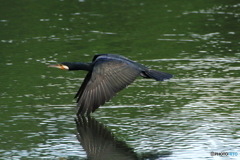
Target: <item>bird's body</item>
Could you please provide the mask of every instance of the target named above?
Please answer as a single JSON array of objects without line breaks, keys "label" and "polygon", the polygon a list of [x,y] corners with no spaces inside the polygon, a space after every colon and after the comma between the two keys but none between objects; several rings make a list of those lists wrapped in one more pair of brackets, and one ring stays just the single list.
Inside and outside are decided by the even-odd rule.
[{"label": "bird's body", "polygon": [[96,110],[99,106],[104,105],[104,103],[108,101],[120,91],[133,82],[138,76],[142,76],[144,78],[152,78],[158,81],[162,81],[166,79],[169,79],[173,77],[173,75],[166,73],[150,69],[143,65],[128,59],[122,56],[114,54],[99,54],[95,55],[91,63],[76,62],[72,63],[68,62],[64,62],[57,65],[50,65],[50,67],[54,67],[66,70],[84,70],[88,71],[88,72],[82,84],[75,97],[77,99],[77,103],[78,115],[80,114],[82,115],[86,113],[88,115]]}]

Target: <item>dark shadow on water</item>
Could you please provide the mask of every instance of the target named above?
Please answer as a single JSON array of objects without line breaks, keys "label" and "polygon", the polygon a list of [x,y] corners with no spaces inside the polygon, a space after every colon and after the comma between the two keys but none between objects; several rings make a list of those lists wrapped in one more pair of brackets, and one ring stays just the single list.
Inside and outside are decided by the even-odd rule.
[{"label": "dark shadow on water", "polygon": [[133,148],[129,147],[126,143],[126,142],[118,140],[108,128],[104,125],[99,122],[94,118],[92,117],[78,116],[75,120],[78,133],[77,136],[78,139],[83,148],[86,152],[88,160],[143,160],[153,160],[160,159],[164,157],[168,157],[171,153],[169,152],[149,153],[145,153],[139,154],[135,153]]}]

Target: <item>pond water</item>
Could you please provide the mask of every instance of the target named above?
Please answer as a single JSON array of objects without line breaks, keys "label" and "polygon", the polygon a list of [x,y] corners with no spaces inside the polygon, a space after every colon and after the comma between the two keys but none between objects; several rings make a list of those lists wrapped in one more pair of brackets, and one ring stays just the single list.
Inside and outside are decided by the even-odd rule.
[{"label": "pond water", "polygon": [[[139,78],[126,89],[92,114],[97,124],[104,126],[103,130],[114,135],[114,140],[121,141],[134,151],[134,158],[142,159],[145,154],[154,154],[156,159],[171,160],[194,159],[217,159],[240,159],[240,98],[240,74],[239,69],[240,47],[240,3],[234,0],[224,1],[153,1],[122,1],[54,0],[30,1],[20,0],[15,2],[11,1],[3,1],[0,6],[0,51],[1,55],[0,98],[0,159],[87,159],[86,149],[81,145],[76,137],[77,131],[74,119],[76,118],[74,109],[75,103],[74,96],[86,75],[85,71],[68,72],[47,67],[47,65],[65,61],[77,61],[90,62],[95,54],[109,53],[120,54],[154,69],[174,74],[174,78],[163,82],[159,82],[149,79]],[[211,156],[211,152],[235,152],[239,155],[225,157]]]}]

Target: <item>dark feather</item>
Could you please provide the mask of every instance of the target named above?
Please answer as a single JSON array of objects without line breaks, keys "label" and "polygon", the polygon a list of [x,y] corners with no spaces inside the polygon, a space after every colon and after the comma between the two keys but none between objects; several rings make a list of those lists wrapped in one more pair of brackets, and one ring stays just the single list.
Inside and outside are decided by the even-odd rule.
[{"label": "dark feather", "polygon": [[168,73],[163,72],[151,69],[147,69],[145,72],[144,70],[145,78],[152,78],[158,81],[163,81],[167,79],[169,79],[173,77],[173,75]]},{"label": "dark feather", "polygon": [[105,56],[98,56],[95,60],[94,66],[91,74],[92,75],[88,74],[78,92],[76,96],[78,99],[77,103],[78,114],[85,114],[86,111],[88,115],[89,114],[95,111],[98,107],[102,105],[108,101],[120,91],[130,84],[139,76],[141,71],[136,67],[132,64],[130,62]]}]

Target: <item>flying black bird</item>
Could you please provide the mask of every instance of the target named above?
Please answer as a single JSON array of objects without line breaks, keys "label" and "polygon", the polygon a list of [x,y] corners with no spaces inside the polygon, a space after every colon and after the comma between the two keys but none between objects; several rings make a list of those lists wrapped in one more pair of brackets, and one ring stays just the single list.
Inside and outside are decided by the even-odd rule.
[{"label": "flying black bird", "polygon": [[133,82],[138,76],[142,76],[144,78],[150,78],[154,79],[158,81],[162,81],[166,79],[170,79],[174,75],[154,70],[147,67],[143,65],[128,59],[122,56],[114,54],[99,54],[94,56],[93,60],[89,63],[77,62],[69,63],[71,62],[63,62],[57,65],[51,65],[48,67],[53,67],[61,69],[70,71],[75,70],[84,70],[89,71],[85,78],[80,88],[75,96],[77,99],[77,105],[76,109],[78,110],[77,115],[81,114],[81,115],[85,114],[90,115],[90,113],[95,111],[99,106],[103,105],[108,101],[120,91]]}]

